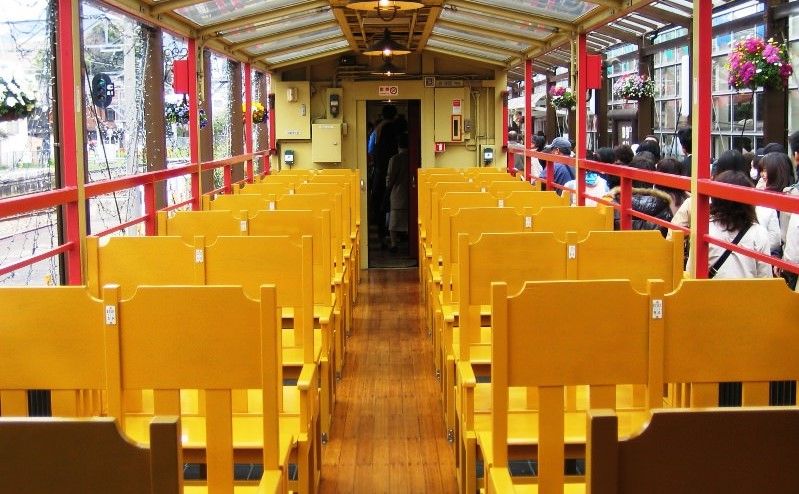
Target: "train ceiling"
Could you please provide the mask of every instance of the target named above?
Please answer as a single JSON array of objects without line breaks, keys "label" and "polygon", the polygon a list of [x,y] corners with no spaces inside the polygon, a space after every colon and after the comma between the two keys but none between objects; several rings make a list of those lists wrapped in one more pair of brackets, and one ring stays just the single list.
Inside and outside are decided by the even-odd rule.
[{"label": "train ceiling", "polygon": [[[623,43],[638,43],[647,34],[669,25],[690,26],[693,6],[689,0],[415,0],[420,4],[410,10],[377,8],[357,10],[347,5],[357,0],[104,0],[109,4],[156,22],[183,34],[197,37],[204,43],[233,57],[272,70],[308,63],[319,58],[347,54],[360,54],[370,48],[389,28],[392,39],[410,52],[430,52],[463,58],[499,68],[513,69],[529,56],[540,71],[570,64],[569,42],[577,32],[588,32],[588,49],[598,52]],[[380,0],[390,4],[395,0]]]}]

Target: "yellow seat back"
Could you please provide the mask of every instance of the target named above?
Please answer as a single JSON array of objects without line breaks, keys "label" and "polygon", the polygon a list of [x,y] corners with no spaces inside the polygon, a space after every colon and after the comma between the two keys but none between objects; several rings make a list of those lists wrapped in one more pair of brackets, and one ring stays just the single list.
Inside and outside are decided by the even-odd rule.
[{"label": "yellow seat back", "polygon": [[92,295],[100,298],[102,287],[107,284],[118,284],[124,298],[131,297],[139,285],[162,285],[166,284],[199,285],[203,284],[202,259],[197,258],[197,249],[202,249],[202,243],[196,246],[185,243],[181,237],[114,237],[100,239],[89,235],[86,240],[87,244],[87,287]]},{"label": "yellow seat back", "polygon": [[[685,279],[676,290],[663,298],[663,380],[667,383],[691,383],[691,406],[717,406],[717,382],[744,381],[743,405],[768,405],[768,381],[799,380],[799,361],[796,357],[796,350],[799,346],[799,332],[796,323],[799,319],[799,294],[790,291],[782,279],[700,280]],[[749,296],[768,303],[768,310],[759,310],[746,302]]]},{"label": "yellow seat back", "polygon": [[627,281],[556,281],[552,282],[528,282],[520,293],[509,296],[507,284],[494,282],[492,290],[492,430],[494,456],[493,468],[506,469],[508,458],[508,387],[537,387],[539,395],[538,430],[538,484],[541,492],[553,492],[562,488],[564,481],[564,390],[566,386],[590,385],[590,408],[615,408],[615,385],[626,384],[643,385],[648,383],[650,297],[636,292]]},{"label": "yellow seat back", "polygon": [[98,394],[106,385],[104,370],[105,364],[103,314],[104,309],[101,301],[90,296],[85,287],[0,287],[0,310],[4,316],[0,329],[0,411],[3,416],[28,416],[27,390],[52,390],[51,398],[53,416],[75,416],[98,415],[103,411]]},{"label": "yellow seat back", "polygon": [[[191,243],[195,236],[204,236],[207,241],[212,241],[219,235],[227,236],[246,235],[246,211],[244,218],[236,217],[232,211],[220,210],[216,211],[177,211],[170,217],[168,212],[162,211],[157,212],[158,236],[174,236],[181,237],[185,243]],[[245,221],[245,228],[242,228],[242,219]]]}]

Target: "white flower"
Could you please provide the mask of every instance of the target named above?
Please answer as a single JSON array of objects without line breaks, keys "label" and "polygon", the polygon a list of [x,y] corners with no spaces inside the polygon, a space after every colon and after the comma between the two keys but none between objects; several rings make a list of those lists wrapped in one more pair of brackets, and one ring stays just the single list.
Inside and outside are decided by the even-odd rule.
[{"label": "white flower", "polygon": [[17,105],[18,101],[15,97],[11,96],[7,96],[6,100],[5,101],[6,106],[11,107],[13,107]]}]

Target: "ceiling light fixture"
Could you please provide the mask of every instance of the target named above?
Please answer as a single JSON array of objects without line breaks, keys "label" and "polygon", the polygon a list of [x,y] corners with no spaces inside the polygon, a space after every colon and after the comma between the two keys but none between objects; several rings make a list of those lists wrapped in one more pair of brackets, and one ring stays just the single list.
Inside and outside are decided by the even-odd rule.
[{"label": "ceiling light fixture", "polygon": [[346,6],[354,10],[371,11],[376,11],[379,18],[387,22],[393,20],[399,11],[405,11],[414,10],[424,7],[422,3],[416,1],[396,0],[358,0],[350,2]]},{"label": "ceiling light fixture", "polygon": [[382,37],[373,42],[369,49],[363,52],[364,55],[390,57],[394,55],[402,55],[409,54],[410,51],[392,39],[390,30],[385,27]]},{"label": "ceiling light fixture", "polygon": [[404,70],[394,65],[391,60],[391,57],[384,57],[384,62],[378,70],[371,73],[374,75],[379,75],[389,77],[396,75],[403,75],[405,74]]}]

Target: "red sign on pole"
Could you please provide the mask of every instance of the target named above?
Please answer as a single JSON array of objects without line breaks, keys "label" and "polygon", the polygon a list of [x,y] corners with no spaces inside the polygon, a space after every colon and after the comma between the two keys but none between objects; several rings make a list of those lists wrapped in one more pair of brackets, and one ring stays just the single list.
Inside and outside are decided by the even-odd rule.
[{"label": "red sign on pole", "polygon": [[189,94],[189,89],[188,64],[188,60],[173,60],[173,89],[176,94]]},{"label": "red sign on pole", "polygon": [[444,152],[446,148],[446,146],[444,142],[435,142],[435,152],[438,153]]}]

